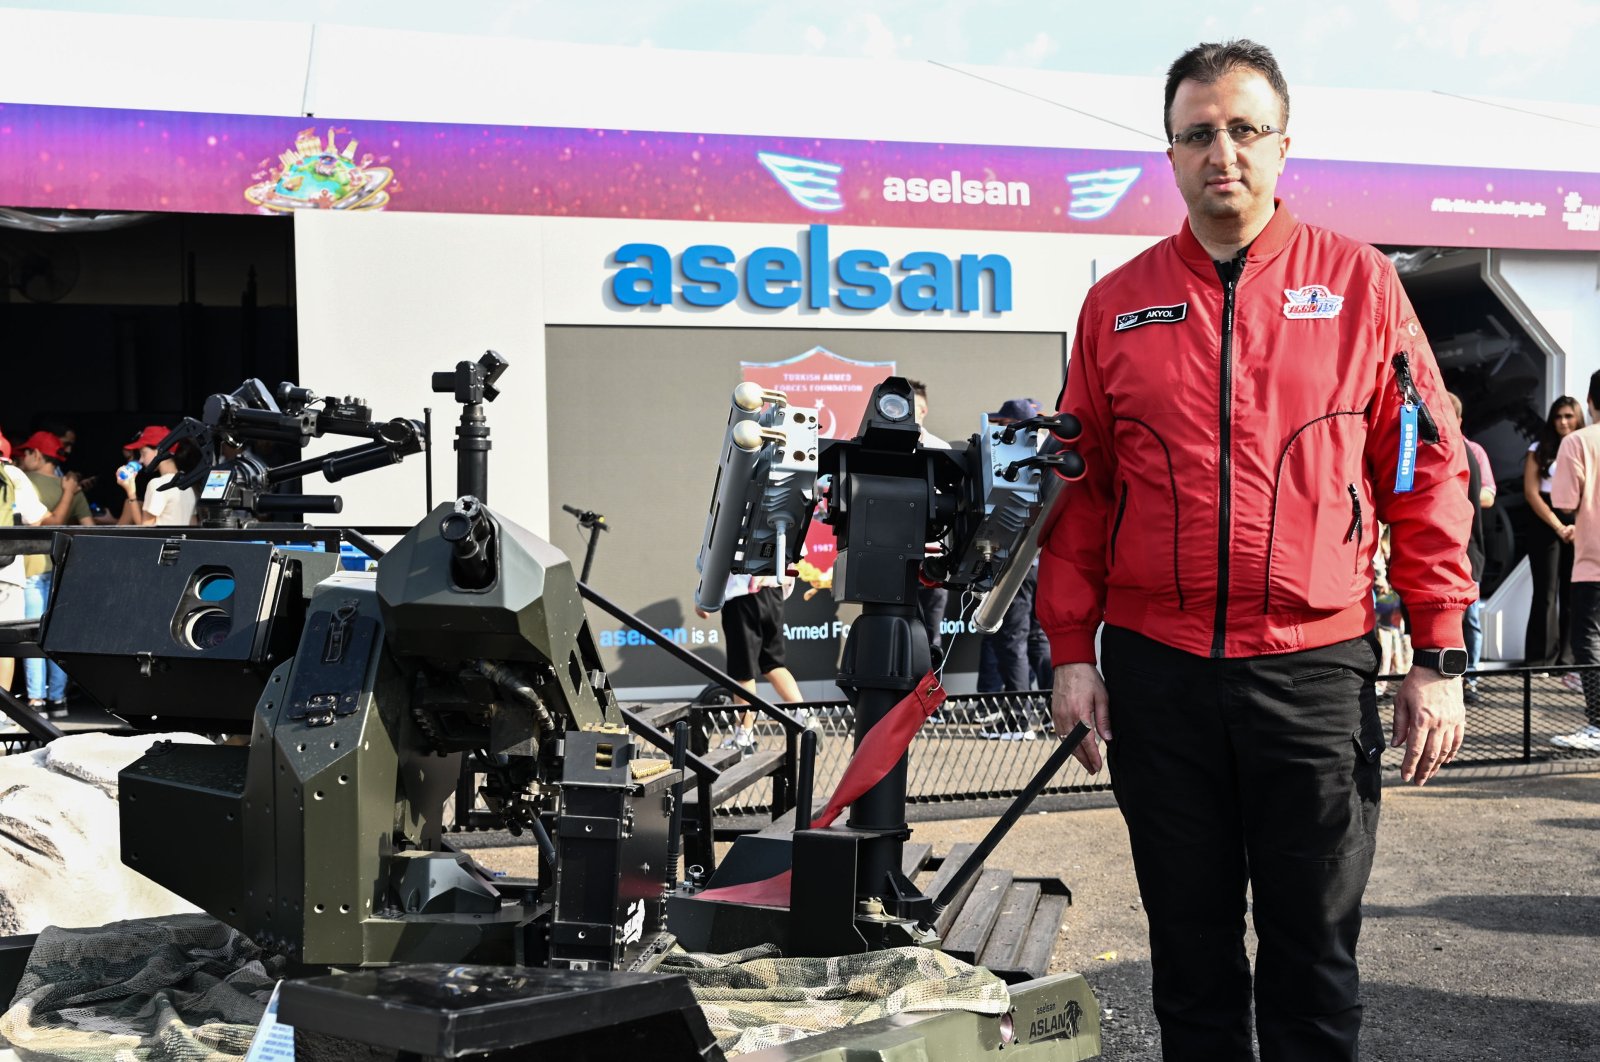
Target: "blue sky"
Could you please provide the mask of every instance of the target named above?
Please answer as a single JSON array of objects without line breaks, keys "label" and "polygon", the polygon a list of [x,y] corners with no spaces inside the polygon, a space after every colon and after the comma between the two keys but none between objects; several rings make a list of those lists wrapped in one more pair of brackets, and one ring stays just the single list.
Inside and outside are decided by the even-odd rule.
[{"label": "blue sky", "polygon": [[1377,0],[1257,4],[1088,0],[905,0],[777,3],[736,0],[472,0],[450,4],[431,0],[305,0],[284,6],[232,0],[0,0],[1,7],[322,22],[602,44],[720,51],[920,60],[1156,76],[1180,52],[1197,41],[1248,35],[1274,48],[1291,84],[1418,90],[1600,105],[1600,80],[1594,73],[1600,54],[1600,0]]}]

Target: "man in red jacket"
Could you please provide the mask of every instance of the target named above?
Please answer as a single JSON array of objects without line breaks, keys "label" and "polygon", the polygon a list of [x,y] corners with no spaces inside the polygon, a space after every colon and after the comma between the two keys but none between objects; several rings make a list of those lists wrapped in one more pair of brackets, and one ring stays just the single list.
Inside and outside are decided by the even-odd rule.
[{"label": "man in red jacket", "polygon": [[[1355,1059],[1361,1010],[1355,949],[1377,826],[1384,735],[1373,687],[1376,670],[1371,559],[1379,520],[1392,526],[1391,581],[1408,605],[1417,660],[1394,701],[1393,741],[1406,747],[1401,777],[1421,785],[1456,754],[1464,737],[1462,613],[1475,594],[1464,551],[1470,520],[1464,448],[1429,346],[1389,261],[1373,248],[1298,222],[1273,195],[1289,149],[1287,85],[1270,51],[1248,40],[1197,46],[1173,63],[1166,82],[1165,117],[1174,177],[1189,211],[1183,230],[1102,279],[1085,298],[1061,407],[1081,419],[1087,476],[1066,488],[1064,515],[1044,541],[1037,602],[1055,663],[1053,712],[1058,734],[1085,720],[1105,741],[1150,926],[1154,998],[1166,1059],[1251,1059],[1252,977],[1243,942],[1247,887],[1259,942],[1253,992],[1262,1060]],[[1101,753],[1093,738],[1077,751],[1087,770],[1098,773]]]}]

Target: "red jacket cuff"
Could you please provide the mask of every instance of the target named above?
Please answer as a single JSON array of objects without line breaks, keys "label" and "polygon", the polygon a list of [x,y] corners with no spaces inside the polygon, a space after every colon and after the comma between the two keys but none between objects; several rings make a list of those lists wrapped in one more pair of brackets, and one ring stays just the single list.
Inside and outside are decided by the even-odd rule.
[{"label": "red jacket cuff", "polygon": [[1435,610],[1423,610],[1415,608],[1407,608],[1411,627],[1411,643],[1418,648],[1450,648],[1459,647],[1464,643],[1463,626],[1464,608],[1446,608]]},{"label": "red jacket cuff", "polygon": [[1058,666],[1076,663],[1096,664],[1095,639],[1098,626],[1087,628],[1068,628],[1046,632],[1050,643],[1052,666]]}]

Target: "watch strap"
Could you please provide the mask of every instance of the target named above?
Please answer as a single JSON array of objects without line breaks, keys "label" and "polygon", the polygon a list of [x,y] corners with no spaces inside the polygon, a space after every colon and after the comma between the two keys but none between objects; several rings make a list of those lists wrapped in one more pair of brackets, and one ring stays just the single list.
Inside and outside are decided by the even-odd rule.
[{"label": "watch strap", "polygon": [[[1466,656],[1464,647],[1442,647],[1413,649],[1413,665],[1425,667],[1451,677],[1465,674],[1465,662]],[[1447,653],[1451,659],[1451,666],[1446,666]]]}]

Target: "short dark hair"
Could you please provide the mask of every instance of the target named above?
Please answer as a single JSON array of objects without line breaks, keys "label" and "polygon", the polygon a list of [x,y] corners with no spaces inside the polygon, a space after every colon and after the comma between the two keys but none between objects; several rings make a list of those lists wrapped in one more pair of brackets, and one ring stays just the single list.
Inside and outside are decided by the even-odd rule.
[{"label": "short dark hair", "polygon": [[1587,394],[1588,400],[1595,408],[1600,409],[1600,371],[1597,371],[1591,375]]},{"label": "short dark hair", "polygon": [[925,383],[917,379],[907,378],[907,382],[914,394],[925,399],[927,398],[927,387]]},{"label": "short dark hair", "polygon": [[1281,107],[1283,128],[1288,126],[1290,106],[1287,82],[1270,49],[1249,39],[1243,38],[1221,42],[1202,43],[1184,53],[1170,66],[1165,84],[1164,127],[1169,140],[1173,133],[1171,126],[1171,110],[1180,82],[1192,80],[1202,84],[1213,84],[1237,68],[1253,70],[1265,78],[1278,97]]}]

